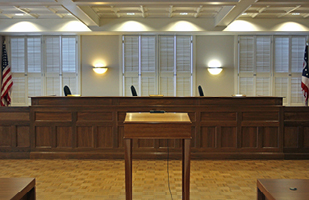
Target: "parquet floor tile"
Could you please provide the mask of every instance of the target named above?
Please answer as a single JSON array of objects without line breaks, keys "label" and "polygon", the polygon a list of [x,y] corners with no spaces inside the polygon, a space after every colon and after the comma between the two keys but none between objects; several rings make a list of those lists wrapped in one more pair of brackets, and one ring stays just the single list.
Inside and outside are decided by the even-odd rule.
[{"label": "parquet floor tile", "polygon": [[[93,200],[125,200],[125,187],[124,160],[29,160],[25,160],[0,160],[0,177],[4,178],[15,177],[32,177],[36,178],[36,188],[37,200],[70,200],[74,199]],[[256,199],[256,181],[260,178],[283,179],[309,179],[309,160],[224,160],[220,161],[204,160],[191,160],[190,200],[252,200]],[[168,183],[167,162],[163,160],[133,160],[133,200],[170,200],[171,196],[169,192]],[[182,195],[181,180],[182,176],[181,171],[181,161],[172,159],[169,163],[169,177],[170,189],[174,200],[180,200]]]}]

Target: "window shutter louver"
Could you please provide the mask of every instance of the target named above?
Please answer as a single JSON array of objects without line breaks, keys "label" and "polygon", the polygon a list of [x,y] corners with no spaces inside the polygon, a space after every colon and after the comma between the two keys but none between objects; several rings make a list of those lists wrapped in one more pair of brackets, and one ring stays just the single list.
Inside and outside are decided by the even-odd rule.
[{"label": "window shutter louver", "polygon": [[13,84],[12,95],[12,105],[26,105],[26,100],[25,96],[26,86],[25,77],[14,77],[14,74],[12,77]]},{"label": "window shutter louver", "polygon": [[253,90],[254,92],[253,83],[253,78],[247,77],[241,77],[240,80],[240,93],[246,95],[246,96],[250,96],[254,95]]},{"label": "window shutter louver", "polygon": [[28,65],[28,72],[31,73],[40,73],[41,71],[41,64],[42,66],[41,59],[42,55],[41,54],[42,50],[41,49],[41,37],[30,37],[32,38],[27,38],[27,47]]},{"label": "window shutter louver", "polygon": [[125,42],[124,49],[124,71],[127,72],[138,72],[139,62],[139,40],[137,36],[125,36],[124,39],[124,44]]},{"label": "window shutter louver", "polygon": [[250,36],[243,36],[245,37],[240,37],[239,44],[239,71],[242,72],[253,72],[254,64],[254,37]]},{"label": "window shutter louver", "polygon": [[155,56],[156,58],[155,51],[155,37],[153,36],[142,36],[141,39],[141,71],[144,72],[155,72]]},{"label": "window shutter louver", "polygon": [[177,36],[176,39],[176,44],[177,48],[176,53],[176,68],[177,72],[190,72],[191,70],[191,37],[189,36]]},{"label": "window shutter louver", "polygon": [[287,37],[275,37],[275,54],[274,58],[275,66],[275,72],[280,73],[286,72],[285,73],[289,72],[289,38]]},{"label": "window shutter louver", "polygon": [[191,78],[189,77],[177,77],[176,86],[177,90],[176,91],[176,96],[191,96]]},{"label": "window shutter louver", "polygon": [[160,53],[160,71],[163,72],[174,72],[174,37],[172,36],[160,36],[159,42],[160,41],[159,45]]},{"label": "window shutter louver", "polygon": [[73,73],[76,72],[76,38],[74,37],[69,37],[65,36],[67,37],[62,37],[62,72],[69,72]]},{"label": "window shutter louver", "polygon": [[275,80],[275,96],[281,97],[285,97],[283,99],[283,103],[287,103],[287,99],[288,91],[287,93],[288,81],[288,77],[276,77]]},{"label": "window shutter louver", "polygon": [[301,77],[295,77],[291,78],[291,103],[300,103],[304,102],[304,98],[303,93],[300,86],[301,82]]},{"label": "window shutter louver", "polygon": [[46,53],[45,52],[46,57],[46,69],[47,73],[60,73],[60,39],[57,35],[56,37],[52,36],[49,36],[45,38],[45,42],[46,48],[45,47]]},{"label": "window shutter louver", "polygon": [[50,96],[57,95],[55,96],[60,96],[60,78],[58,77],[46,77],[46,92],[47,94],[46,95]]},{"label": "window shutter louver", "polygon": [[11,38],[11,68],[13,73],[24,73],[25,71],[25,39],[23,38]]},{"label": "window shutter louver", "polygon": [[165,96],[174,96],[174,77],[172,76],[170,77],[160,77],[160,90],[161,92],[159,93]]},{"label": "window shutter louver", "polygon": [[306,38],[304,37],[293,37],[292,40],[291,49],[292,53],[291,51],[292,56],[291,61],[291,72],[297,73],[301,73],[303,68],[304,55],[305,49]]},{"label": "window shutter louver", "polygon": [[259,96],[269,96],[270,94],[270,78],[266,77],[257,77],[256,80],[256,95]]},{"label": "window shutter louver", "polygon": [[259,72],[270,72],[271,58],[270,60],[271,50],[271,39],[270,37],[266,37],[262,36],[264,37],[257,37],[256,40],[256,71]]}]

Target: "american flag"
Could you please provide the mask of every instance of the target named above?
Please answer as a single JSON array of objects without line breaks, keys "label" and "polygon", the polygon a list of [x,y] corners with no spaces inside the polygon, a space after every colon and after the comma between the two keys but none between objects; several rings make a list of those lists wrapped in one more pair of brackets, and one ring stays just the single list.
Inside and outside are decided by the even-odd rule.
[{"label": "american flag", "polygon": [[5,43],[3,43],[2,52],[2,78],[1,97],[1,106],[6,106],[10,105],[11,101],[11,96],[10,96],[12,89],[13,83],[12,79],[11,70],[10,66],[8,64],[8,60],[7,56],[6,47]]},{"label": "american flag", "polygon": [[304,93],[305,99],[305,103],[308,107],[308,92],[309,84],[308,67],[308,44],[307,42],[305,49],[304,60],[303,65],[302,78],[301,87]]}]

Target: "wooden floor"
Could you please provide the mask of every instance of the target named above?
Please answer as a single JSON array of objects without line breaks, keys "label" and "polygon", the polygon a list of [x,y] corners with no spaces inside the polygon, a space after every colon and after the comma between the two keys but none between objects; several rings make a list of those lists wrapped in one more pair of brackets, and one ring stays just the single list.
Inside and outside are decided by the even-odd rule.
[{"label": "wooden floor", "polygon": [[[37,200],[60,200],[77,199],[94,200],[98,199],[107,200],[125,200],[124,177],[124,160],[0,160],[0,177],[4,178],[9,177],[32,177],[36,178],[36,184]],[[204,200],[208,199],[213,200],[252,200],[256,199],[256,182],[258,178],[263,178],[274,179],[279,178],[287,179],[291,178],[296,179],[309,179],[309,160],[292,161],[290,160],[247,160],[219,161],[203,160],[205,161],[191,160],[191,200]],[[167,162],[162,160],[133,160],[133,200],[163,200],[171,199],[168,187]],[[181,161],[177,160],[173,160],[169,162],[170,186],[172,194],[174,200],[181,200]]]}]

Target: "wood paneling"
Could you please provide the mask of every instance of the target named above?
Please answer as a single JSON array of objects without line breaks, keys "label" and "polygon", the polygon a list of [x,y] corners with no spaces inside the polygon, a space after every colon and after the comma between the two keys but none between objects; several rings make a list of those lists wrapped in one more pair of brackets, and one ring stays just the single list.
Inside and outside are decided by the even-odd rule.
[{"label": "wood paneling", "polygon": [[81,126],[77,127],[77,148],[94,148],[94,139],[93,128],[91,127],[79,127]]},{"label": "wood paneling", "polygon": [[78,112],[77,116],[77,120],[80,121],[101,121],[112,120],[112,112]]},{"label": "wood paneling", "polygon": [[30,139],[29,126],[17,126],[17,131],[16,146],[19,147],[30,147]]},{"label": "wood paneling", "polygon": [[65,112],[48,112],[44,113],[42,112],[39,112],[35,113],[35,120],[38,121],[70,121],[72,120],[72,116],[71,113]]},{"label": "wood paneling", "polygon": [[12,142],[12,138],[11,134],[12,136],[11,126],[0,126],[0,147],[11,147]]},{"label": "wood paneling", "polygon": [[52,136],[51,127],[42,127],[38,126],[40,127],[36,127],[35,132],[35,147],[38,148],[51,148],[53,143]]},{"label": "wood paneling", "polygon": [[57,140],[56,147],[59,148],[72,148],[72,128],[70,127],[56,127],[56,138],[57,136],[56,142]]},{"label": "wood paneling", "polygon": [[[309,158],[309,107],[282,107],[282,98],[272,97],[248,97],[244,98],[222,97],[162,97],[158,98],[142,97],[33,97],[31,107],[18,107],[0,108],[0,153],[8,153],[4,158],[30,156],[23,152],[28,152],[41,158],[48,155],[53,155],[53,158],[67,158],[74,154],[74,158],[118,158],[123,156],[124,119],[126,112],[147,112],[151,110],[164,110],[168,112],[187,112],[192,123],[191,132],[191,150],[193,158],[265,158],[280,158],[284,155],[288,158]],[[153,138],[149,140],[133,140],[134,158],[166,158],[167,148],[168,145],[172,158],[180,158],[181,152],[181,144],[176,140],[157,139]],[[153,130],[154,137],[157,130]]]},{"label": "wood paneling", "polygon": [[236,128],[234,127],[221,127],[221,148],[236,148],[237,146]]},{"label": "wood paneling", "polygon": [[260,128],[260,131],[263,136],[262,137],[262,147],[265,148],[279,148],[279,132],[277,127],[264,127]]},{"label": "wood paneling", "polygon": [[100,148],[113,148],[113,127],[111,126],[99,126],[97,129],[97,147]]},{"label": "wood paneling", "polygon": [[244,127],[242,128],[241,141],[241,147],[244,148],[258,148],[258,131],[257,127]]}]

